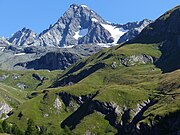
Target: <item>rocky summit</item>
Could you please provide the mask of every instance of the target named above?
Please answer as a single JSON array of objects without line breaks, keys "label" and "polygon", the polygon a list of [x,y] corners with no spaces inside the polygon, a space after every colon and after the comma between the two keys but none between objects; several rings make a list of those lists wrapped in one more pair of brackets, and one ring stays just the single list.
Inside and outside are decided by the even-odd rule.
[{"label": "rocky summit", "polygon": [[67,46],[83,44],[105,43],[115,44],[124,42],[130,40],[138,35],[145,26],[146,26],[153,21],[151,21],[146,19],[142,21],[138,22],[130,22],[126,24],[123,25],[110,23],[106,22],[103,18],[94,11],[84,5],[80,5],[72,4],[69,8],[63,15],[54,25],[52,25],[37,36],[32,30],[24,28],[21,30],[17,32],[10,38],[9,37],[9,42],[12,43],[17,46],[29,45],[42,46],[48,46],[63,47]]},{"label": "rocky summit", "polygon": [[12,37],[11,37],[7,40],[11,43],[16,45],[17,46],[24,46],[31,45],[33,43],[37,36],[36,36],[35,32],[32,31],[32,30],[25,28],[23,28],[23,29],[13,34]]},{"label": "rocky summit", "polygon": [[[94,11],[84,5],[80,5],[72,4],[66,12],[58,20],[54,25],[50,25],[50,27],[39,34],[39,35],[32,31],[31,29],[25,28],[16,32],[8,39],[4,38],[0,38],[0,68],[5,69],[47,69],[51,70],[60,69],[65,69],[72,64],[83,57],[97,52],[105,47],[109,47],[115,45],[128,41],[136,37],[143,29],[145,27],[153,21],[145,19],[141,21],[137,22],[129,22],[125,24],[115,24],[107,22],[99,15]],[[71,52],[69,56],[69,54],[65,55],[61,53],[65,50],[68,50],[63,53]],[[62,58],[62,56],[66,56],[66,59]],[[54,63],[52,67],[49,64]],[[73,60],[69,60],[71,56]],[[77,47],[78,44],[82,47]],[[41,66],[38,65],[42,62]],[[46,58],[50,56],[52,58]]]}]

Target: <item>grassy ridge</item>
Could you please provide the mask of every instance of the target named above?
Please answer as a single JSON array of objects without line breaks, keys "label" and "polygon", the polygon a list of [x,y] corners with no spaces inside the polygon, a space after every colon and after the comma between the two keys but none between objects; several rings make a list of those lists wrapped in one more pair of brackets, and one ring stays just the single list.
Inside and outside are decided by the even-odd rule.
[{"label": "grassy ridge", "polygon": [[[7,120],[10,122],[16,122],[18,126],[25,130],[26,127],[27,119],[32,118],[38,126],[42,126],[43,125],[48,127],[48,131],[52,131],[58,133],[63,130],[60,126],[62,122],[75,112],[74,111],[73,107],[79,106],[73,101],[70,107],[65,106],[57,93],[65,92],[78,97],[83,95],[87,95],[95,93],[99,91],[97,96],[92,99],[100,102],[116,104],[122,111],[124,107],[136,110],[138,105],[149,99],[159,99],[158,103],[148,109],[144,115],[148,115],[154,118],[157,116],[164,116],[170,112],[176,112],[180,108],[179,97],[179,70],[168,74],[162,74],[161,70],[152,64],[137,64],[128,67],[124,66],[120,63],[119,58],[126,57],[133,55],[138,55],[145,54],[156,58],[160,57],[161,53],[158,49],[159,44],[131,44],[133,45],[119,46],[103,50],[96,54],[73,65],[61,74],[57,71],[52,72],[42,71],[29,71],[27,77],[29,81],[29,84],[36,84],[37,82],[31,78],[34,72],[42,76],[50,75],[49,79],[36,89],[32,91],[37,91],[38,96],[22,103],[17,110],[14,110],[14,115]],[[109,125],[108,121],[104,119],[104,117],[100,112],[95,112],[83,118],[73,131],[74,133],[83,134],[86,132],[97,133],[103,133],[107,131],[108,134],[116,133],[115,129]],[[59,74],[55,82],[61,81],[62,79],[72,75],[78,76],[81,72],[90,68],[100,62],[104,63],[105,67],[99,69],[87,76],[83,78],[76,84],[53,88],[45,88],[50,85],[57,76]],[[59,114],[54,107],[55,99],[58,97],[62,105]],[[24,116],[19,120],[18,114],[21,112]],[[119,114],[117,121],[120,122],[122,114]],[[116,62],[116,68],[112,67],[112,62]],[[143,121],[148,123],[149,116]],[[7,80],[2,83],[9,84],[11,83]],[[43,93],[44,87],[49,93]],[[175,96],[174,99],[173,101],[171,96]]]}]

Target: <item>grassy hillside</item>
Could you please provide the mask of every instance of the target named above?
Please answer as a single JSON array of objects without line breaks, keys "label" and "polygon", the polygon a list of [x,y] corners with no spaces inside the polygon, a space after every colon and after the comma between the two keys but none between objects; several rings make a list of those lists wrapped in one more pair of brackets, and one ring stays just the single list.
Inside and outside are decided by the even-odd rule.
[{"label": "grassy hillside", "polygon": [[[180,106],[179,97],[180,99],[179,90],[179,70],[171,73],[162,74],[162,71],[151,63],[143,63],[140,61],[135,61],[128,65],[123,65],[121,59],[129,58],[132,56],[150,56],[155,60],[160,57],[161,53],[158,48],[159,44],[131,44],[123,46],[118,46],[100,51],[100,52],[86,59],[82,60],[75,64],[65,71],[52,83],[49,81],[38,88],[37,96],[25,102],[19,106],[17,110],[14,110],[14,114],[7,120],[10,122],[15,122],[20,127],[25,130],[27,121],[29,118],[33,119],[38,126],[46,126],[49,132],[59,133],[63,131],[64,125],[68,126],[74,133],[79,134],[89,133],[102,134],[104,133],[109,134],[113,134],[117,133],[121,126],[125,112],[129,109],[130,113],[127,123],[127,127],[135,121],[136,115],[139,111],[137,107],[141,104],[146,104],[148,107],[143,114],[142,118],[138,120],[137,124],[141,122],[150,123],[150,119],[154,120],[158,117],[163,117],[168,116],[170,112],[175,113],[179,110]],[[146,103],[148,100],[155,101],[151,106],[150,103]],[[56,77],[57,72],[52,73],[48,73],[53,75],[52,78]],[[58,98],[59,111],[55,105]],[[20,113],[24,114],[21,118],[17,117]],[[43,75],[44,71],[37,73]],[[52,84],[50,88],[45,88],[49,85]],[[10,83],[7,81],[3,83]],[[28,74],[32,74],[32,71]]]},{"label": "grassy hillside", "polygon": [[[6,71],[0,70],[0,103],[4,103],[8,104],[10,108],[16,108],[21,104],[22,104],[28,100],[30,98],[31,98],[37,94],[39,90],[46,88],[53,82],[57,75],[61,74],[61,72],[59,71],[51,71],[53,72],[45,71]],[[42,80],[38,79],[41,78],[42,78]]]},{"label": "grassy hillside", "polygon": [[0,83],[0,94],[1,92],[0,97],[0,101],[6,102],[13,106],[24,102],[26,99],[26,92],[23,92],[18,89],[12,87],[4,84],[2,83]]},{"label": "grassy hillside", "polygon": [[[0,82],[13,87],[19,89],[21,89],[23,91],[30,91],[42,89],[48,87],[54,80],[57,76],[61,74],[61,71],[56,71],[40,70],[32,71],[34,70],[22,71],[6,71],[0,70],[0,78],[1,78]],[[35,75],[42,79],[42,82],[35,77],[33,76]],[[24,87],[21,87],[21,85],[23,86],[24,84]]]}]

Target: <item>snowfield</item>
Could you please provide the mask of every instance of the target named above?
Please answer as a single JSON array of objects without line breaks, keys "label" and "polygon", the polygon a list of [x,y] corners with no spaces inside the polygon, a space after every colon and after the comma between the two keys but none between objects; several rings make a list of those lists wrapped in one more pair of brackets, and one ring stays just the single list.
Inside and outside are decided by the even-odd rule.
[{"label": "snowfield", "polygon": [[19,56],[27,54],[25,53],[17,53],[19,54],[15,54],[15,56]]},{"label": "snowfield", "polygon": [[98,22],[99,21],[95,18],[90,19],[94,22]]},{"label": "snowfield", "polygon": [[83,29],[74,33],[76,34],[73,36],[76,40],[77,40],[82,37],[84,36],[88,33],[88,29]]},{"label": "snowfield", "polygon": [[115,26],[109,25],[111,24],[101,24],[106,30],[110,32],[111,36],[115,39],[114,40],[113,44],[116,44],[121,36],[127,32],[127,31],[122,28],[118,28]]}]

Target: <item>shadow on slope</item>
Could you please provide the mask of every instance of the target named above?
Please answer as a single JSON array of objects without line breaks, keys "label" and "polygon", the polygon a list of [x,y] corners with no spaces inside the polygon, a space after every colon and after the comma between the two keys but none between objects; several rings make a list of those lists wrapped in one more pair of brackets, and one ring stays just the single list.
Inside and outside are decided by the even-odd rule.
[{"label": "shadow on slope", "polygon": [[59,78],[61,79],[57,81],[50,87],[55,87],[69,85],[76,83],[77,83],[86,77],[100,69],[106,66],[105,65],[104,63],[98,63],[94,65],[88,69],[84,69],[78,73],[76,74],[71,74],[67,76],[63,77],[65,78]]},{"label": "shadow on slope", "polygon": [[162,53],[161,58],[160,56],[159,60],[154,64],[158,67],[164,72],[170,72],[180,68],[180,23],[180,6],[178,6],[170,10],[161,16],[154,22],[150,24],[134,39],[128,42],[129,43],[141,43],[146,44],[159,43],[161,44],[160,49],[160,50]]}]

